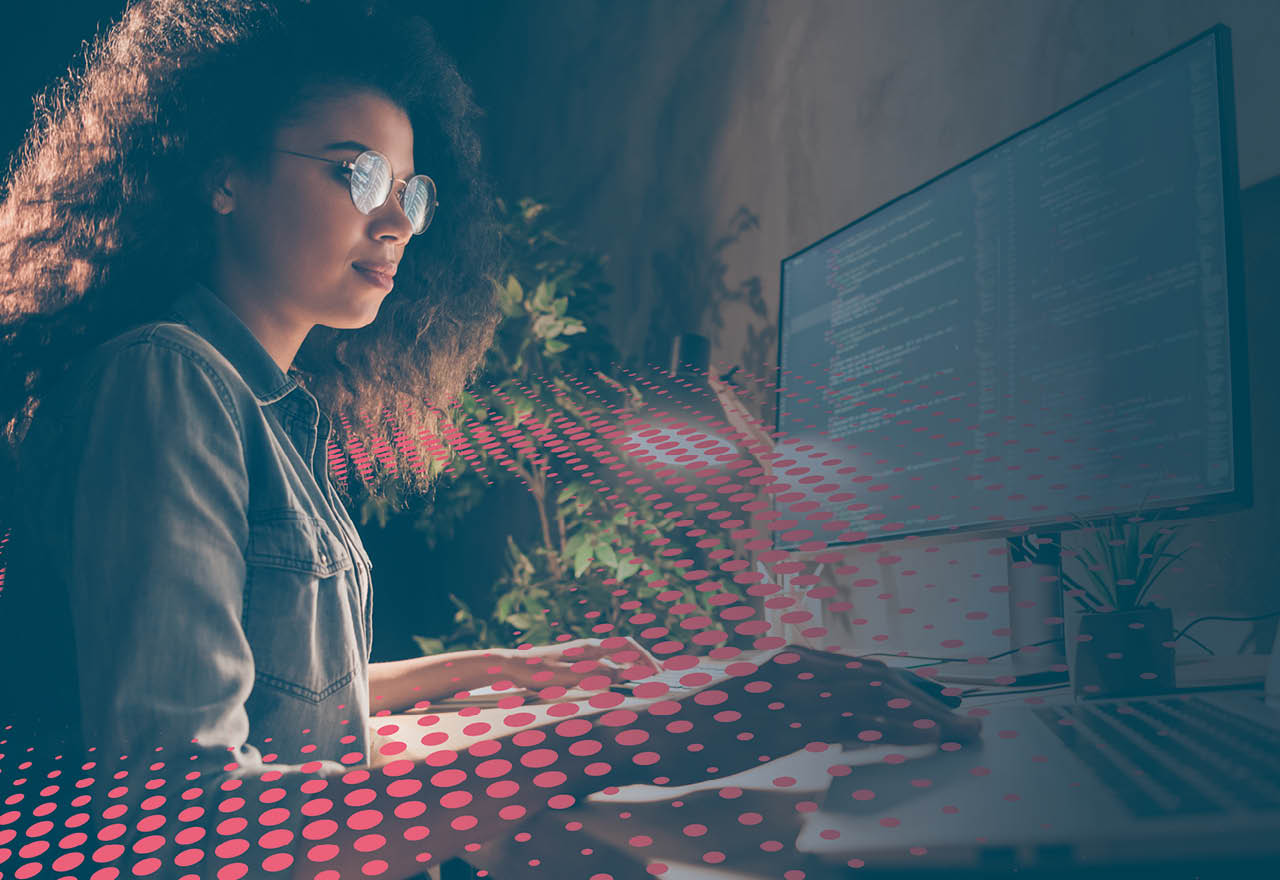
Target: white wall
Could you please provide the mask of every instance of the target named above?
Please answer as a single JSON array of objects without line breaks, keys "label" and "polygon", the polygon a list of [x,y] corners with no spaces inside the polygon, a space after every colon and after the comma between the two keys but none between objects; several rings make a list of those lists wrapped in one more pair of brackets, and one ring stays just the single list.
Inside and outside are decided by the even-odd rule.
[{"label": "white wall", "polygon": [[[1280,116],[1276,107],[1280,80],[1280,4],[1270,2],[1116,2],[1112,0],[1024,0],[835,2],[742,3],[744,40],[726,115],[716,138],[703,188],[714,230],[724,227],[741,203],[760,217],[759,234],[730,256],[730,284],[743,277],[760,276],[771,320],[776,320],[778,260],[1220,21],[1231,27],[1235,62],[1241,182],[1244,188],[1280,173]],[[740,312],[732,334],[725,333],[721,350],[734,357],[746,336]]]},{"label": "white wall", "polygon": [[[611,255],[617,294],[611,317],[625,353],[660,362],[675,331],[697,329],[713,338],[715,359],[757,372],[775,359],[780,259],[1219,21],[1232,28],[1242,185],[1248,187],[1280,174],[1280,121],[1275,98],[1280,72],[1280,3],[1263,0],[741,0],[656,0],[628,3],[573,0],[540,11],[517,25],[527,41],[523,83],[478,84],[499,117],[516,121],[510,137],[494,133],[497,167],[521,192],[556,195],[590,242]],[[1271,573],[1270,536],[1279,519],[1272,499],[1280,485],[1266,457],[1277,438],[1276,406],[1270,399],[1257,399],[1259,504],[1253,510],[1196,527],[1203,551],[1160,592],[1182,617],[1200,610],[1280,608],[1280,587]],[[981,545],[930,559],[906,557],[900,565],[941,578],[951,557],[970,591],[960,605],[985,608],[989,586],[1004,582],[1003,559]],[[1250,297],[1255,374],[1280,374],[1265,339],[1280,323],[1262,291],[1278,276],[1257,271]],[[914,592],[899,575],[893,603],[944,606],[943,590]],[[878,615],[917,651],[931,638],[884,607]]]}]

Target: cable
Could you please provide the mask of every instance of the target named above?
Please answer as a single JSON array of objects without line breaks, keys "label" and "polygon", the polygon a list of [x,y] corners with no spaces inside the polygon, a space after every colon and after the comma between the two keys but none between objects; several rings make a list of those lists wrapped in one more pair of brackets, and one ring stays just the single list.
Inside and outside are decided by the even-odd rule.
[{"label": "cable", "polygon": [[[1202,622],[1213,620],[1240,622],[1248,622],[1280,617],[1280,611],[1247,617],[1238,617],[1215,615],[1202,616],[1185,625],[1173,638],[1175,642],[1184,637],[1204,650],[1212,656],[1216,653],[1194,637],[1187,634],[1192,627]],[[864,657],[885,657],[929,661],[902,668],[910,670],[954,662],[964,662],[963,658],[946,658],[890,652],[873,652],[857,656]],[[1059,639],[1051,639],[1004,651],[987,657],[986,661],[992,661],[1017,652],[1026,647],[1037,647],[1059,641]],[[1018,691],[1018,693],[1031,693],[1042,690],[1055,690],[1062,685],[1051,685]],[[971,689],[963,692],[961,696],[990,692],[983,689]]]},{"label": "cable", "polygon": [[1195,638],[1187,634],[1186,638],[1193,643],[1200,647],[1210,655],[1212,656],[1216,656],[1214,651]]},{"label": "cable", "polygon": [[973,687],[961,692],[960,697],[980,695],[997,694],[1001,695],[1008,694],[1026,694],[1047,691],[1055,691],[1063,688],[1064,684],[1056,684],[1019,688],[1002,686],[998,687]]},{"label": "cable", "polygon": [[1017,652],[1030,647],[1038,647],[1063,640],[1059,638],[1054,638],[1031,644],[1011,649],[991,656],[986,659],[990,660],[994,660]]},{"label": "cable", "polygon": [[931,660],[941,662],[963,661],[964,658],[943,658],[888,652],[873,652],[869,653],[854,655],[857,657],[889,657],[903,659],[908,659]]},{"label": "cable", "polygon": [[[966,662],[966,658],[949,657],[945,658],[901,653],[885,652],[874,652],[870,653],[857,655],[861,657],[890,657],[902,659],[925,660],[934,662],[906,668],[918,668],[922,666],[937,665],[941,663],[960,662]],[[1055,638],[1012,649],[986,657],[986,661],[992,661],[1030,647],[1038,647],[1056,642],[1061,640]]]},{"label": "cable", "polygon": [[[1215,655],[1214,651],[1187,633],[1193,626],[1203,622],[1213,620],[1223,621],[1248,622],[1280,617],[1280,611],[1247,617],[1239,617],[1215,615],[1203,616],[1188,623],[1172,638],[1174,642],[1184,637],[1204,650],[1211,655]],[[906,668],[911,669],[951,662],[964,662],[964,658],[949,657],[945,658],[933,656],[888,652],[873,652],[857,656],[876,657],[889,657],[903,659],[922,660],[930,662]],[[1026,647],[1038,647],[1058,641],[1060,639],[1050,639],[1005,651],[986,657],[987,662],[1016,653]]]},{"label": "cable", "polygon": [[[1187,624],[1174,636],[1173,641],[1179,640],[1194,626],[1202,622],[1213,620],[1220,621],[1248,622],[1269,619],[1275,617],[1280,617],[1280,611],[1274,611],[1265,614],[1247,617],[1240,617],[1213,615],[1203,616],[1194,620]],[[1186,637],[1202,647],[1206,647],[1191,637]]]}]

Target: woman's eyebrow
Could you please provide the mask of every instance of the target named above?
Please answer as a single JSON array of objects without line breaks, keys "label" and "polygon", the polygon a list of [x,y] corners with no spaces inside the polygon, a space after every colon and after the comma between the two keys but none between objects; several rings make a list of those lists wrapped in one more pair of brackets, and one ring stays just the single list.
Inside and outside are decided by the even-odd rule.
[{"label": "woman's eyebrow", "polygon": [[333,150],[354,150],[362,152],[370,150],[371,148],[359,142],[350,140],[328,144],[321,149],[326,151]]},{"label": "woman's eyebrow", "polygon": [[[322,148],[323,151],[338,150],[364,152],[372,149],[364,144],[357,141],[352,141],[348,140],[329,144]],[[412,172],[406,176],[412,176]]]}]

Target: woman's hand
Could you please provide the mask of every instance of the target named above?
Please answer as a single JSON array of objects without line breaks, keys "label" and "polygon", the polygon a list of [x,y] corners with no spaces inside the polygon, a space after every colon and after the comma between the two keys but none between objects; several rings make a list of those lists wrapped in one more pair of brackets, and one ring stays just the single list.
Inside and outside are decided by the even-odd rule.
[{"label": "woman's hand", "polygon": [[951,741],[965,743],[977,741],[981,735],[981,721],[976,717],[957,714],[935,696],[918,687],[909,677],[879,661],[855,657],[790,645],[771,660],[777,665],[768,676],[777,681],[783,693],[794,693],[800,713],[838,710],[835,731],[843,741],[908,744]]},{"label": "woman's hand", "polygon": [[499,659],[495,681],[505,679],[520,687],[537,690],[548,686],[579,687],[584,680],[604,676],[606,681],[587,681],[588,686],[634,680],[652,675],[661,669],[659,662],[634,639],[616,636],[604,639],[581,639],[521,649],[495,649],[487,652]]}]

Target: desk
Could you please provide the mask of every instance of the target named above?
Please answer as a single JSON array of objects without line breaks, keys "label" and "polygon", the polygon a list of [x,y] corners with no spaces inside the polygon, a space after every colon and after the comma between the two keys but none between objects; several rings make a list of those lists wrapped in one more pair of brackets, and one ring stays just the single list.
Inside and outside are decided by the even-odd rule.
[{"label": "desk", "polygon": [[[844,768],[883,762],[887,754],[924,755],[933,748],[871,745],[845,749],[834,745],[781,756],[743,772],[686,786],[635,785],[596,794],[571,810],[542,812],[519,827],[531,839],[493,841],[465,856],[469,863],[501,880],[534,875],[558,878],[592,877],[583,867],[589,861],[606,863],[612,880],[651,880],[658,865],[664,865],[663,880],[708,880],[726,878],[784,877],[788,871],[802,870],[805,859],[793,847],[807,817],[817,810],[833,774],[851,772]],[[402,759],[419,760],[439,748],[464,750],[478,742],[619,708],[640,712],[659,699],[628,698],[618,705],[599,709],[577,699],[571,712],[565,702],[475,706],[371,718],[371,749],[375,763]],[[444,734],[444,741],[425,746],[420,740],[427,733]],[[714,766],[714,755],[707,755],[708,766]]]},{"label": "desk", "polygon": [[[881,761],[890,752],[913,752],[910,747],[877,746],[845,751],[834,745],[821,752],[799,751],[737,774],[687,786],[627,786],[609,794],[597,793],[572,810],[543,812],[519,828],[533,837],[523,843],[509,839],[493,841],[465,859],[500,880],[537,876],[566,880],[592,876],[581,871],[583,848],[607,862],[613,880],[653,880],[648,866],[659,863],[668,866],[663,880],[724,880],[728,878],[783,877],[786,871],[800,869],[805,860],[793,848],[807,815],[817,808],[831,778],[828,767]],[[373,719],[371,745],[376,756],[389,745],[394,752],[381,760],[423,757],[443,745],[425,746],[419,742],[425,732],[446,733],[449,748],[464,749],[479,741],[557,723],[565,717],[548,714],[554,704],[532,704],[513,709],[488,708],[389,716]],[[631,698],[616,707],[639,711],[653,701]],[[514,727],[503,722],[517,711],[534,717]],[[583,703],[574,718],[604,712]],[[467,734],[464,727],[488,723],[488,732]],[[539,838],[552,842],[552,849],[535,845]]]},{"label": "desk", "polygon": [[[465,857],[472,865],[500,880],[537,876],[559,878],[593,877],[602,863],[613,880],[647,880],[663,865],[663,880],[726,880],[730,878],[799,877],[814,878],[843,875],[843,864],[797,850],[796,845],[827,830],[819,809],[833,774],[857,774],[860,766],[895,773],[905,787],[913,777],[910,761],[937,752],[933,747],[880,746],[829,748],[797,752],[734,775],[683,787],[633,786],[594,795],[572,810],[544,812],[520,827],[528,839],[494,841]],[[374,752],[394,742],[395,758],[423,756],[442,745],[424,746],[418,741],[426,730],[445,734],[450,748],[465,748],[478,741],[559,722],[566,714],[551,714],[555,704],[532,704],[511,708],[478,708],[375,719]],[[966,709],[995,708],[1032,700],[1041,706],[1073,701],[1069,687],[1044,690],[974,695],[966,699]],[[905,756],[908,766],[887,768],[884,759],[892,753]],[[639,712],[651,700],[626,699],[621,706]],[[582,703],[573,717],[606,711]],[[999,732],[990,726],[986,732],[989,746],[998,742]],[[488,731],[462,729],[475,724],[489,724]],[[510,723],[514,711],[524,715]]]}]

